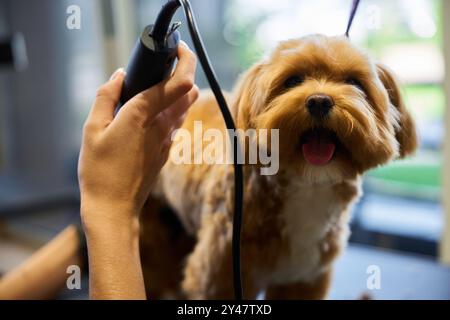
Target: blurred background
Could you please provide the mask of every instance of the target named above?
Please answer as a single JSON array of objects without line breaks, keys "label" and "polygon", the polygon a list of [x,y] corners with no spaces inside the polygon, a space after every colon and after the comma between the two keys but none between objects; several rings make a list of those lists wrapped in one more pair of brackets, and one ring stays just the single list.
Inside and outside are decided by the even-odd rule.
[{"label": "blurred background", "polygon": [[[97,88],[118,66],[125,66],[136,39],[146,24],[151,24],[164,1],[150,0],[0,0],[0,49],[14,54],[0,56],[0,184],[0,275],[15,267],[67,225],[78,220],[79,208],[76,169],[82,127]],[[351,33],[352,41],[364,48],[374,57],[394,70],[402,84],[407,103],[418,124],[421,147],[415,156],[369,172],[364,181],[365,195],[354,209],[350,248],[338,264],[331,299],[356,298],[366,290],[367,266],[379,264],[386,284],[382,289],[370,292],[374,298],[397,299],[420,298],[450,299],[450,273],[445,264],[450,262],[450,198],[448,154],[449,135],[445,129],[449,124],[450,81],[444,70],[450,68],[450,0],[362,0]],[[191,0],[211,60],[224,89],[231,89],[238,75],[270,51],[278,41],[314,33],[339,36],[344,33],[351,4],[351,0]],[[69,29],[66,23],[73,5],[80,9],[81,29]],[[85,298],[86,291],[62,293],[61,298]],[[200,87],[208,87],[200,67],[197,80]],[[181,26],[182,39],[191,44],[186,26]],[[185,22],[180,10],[176,20]]]}]

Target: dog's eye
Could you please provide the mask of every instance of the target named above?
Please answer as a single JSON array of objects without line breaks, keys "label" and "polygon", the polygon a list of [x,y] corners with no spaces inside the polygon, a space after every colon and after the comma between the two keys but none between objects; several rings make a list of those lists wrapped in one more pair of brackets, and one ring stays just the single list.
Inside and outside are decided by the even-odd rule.
[{"label": "dog's eye", "polygon": [[360,81],[354,78],[348,78],[345,80],[345,84],[346,83],[350,85],[354,86],[360,89],[360,90],[364,90],[363,86]]},{"label": "dog's eye", "polygon": [[304,79],[300,76],[299,76],[295,75],[297,76],[292,76],[286,79],[284,83],[284,87],[287,88],[291,88],[295,87],[303,82]]}]

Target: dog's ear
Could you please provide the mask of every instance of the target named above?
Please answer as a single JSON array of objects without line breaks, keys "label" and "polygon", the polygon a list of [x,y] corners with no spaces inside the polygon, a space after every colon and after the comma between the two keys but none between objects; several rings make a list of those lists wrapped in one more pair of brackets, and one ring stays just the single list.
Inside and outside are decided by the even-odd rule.
[{"label": "dog's ear", "polygon": [[263,67],[262,64],[257,64],[252,67],[240,77],[233,94],[234,98],[234,101],[232,110],[235,121],[238,128],[246,129],[251,127],[250,119],[252,118],[252,114],[254,114],[264,100],[263,95],[265,91],[258,87],[262,85],[260,77],[261,77],[261,72]]},{"label": "dog's ear", "polygon": [[413,119],[406,107],[403,100],[398,82],[389,70],[384,66],[377,64],[377,71],[380,79],[387,91],[389,96],[390,102],[397,110],[399,114],[398,125],[396,128],[396,138],[400,146],[399,153],[399,157],[402,158],[411,154],[417,149],[417,134],[415,124]]}]

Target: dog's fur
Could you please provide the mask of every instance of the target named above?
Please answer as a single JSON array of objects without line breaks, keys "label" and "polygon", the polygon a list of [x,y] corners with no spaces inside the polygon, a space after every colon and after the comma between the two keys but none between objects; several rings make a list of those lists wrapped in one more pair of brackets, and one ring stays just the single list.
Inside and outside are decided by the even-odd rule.
[{"label": "dog's fur", "polygon": [[[259,165],[245,165],[245,192],[242,239],[242,272],[245,298],[254,298],[259,291],[266,290],[266,298],[283,299],[325,299],[329,287],[333,261],[345,246],[349,235],[348,224],[351,206],[361,196],[361,174],[368,169],[384,164],[393,159],[411,154],[416,148],[416,134],[413,121],[402,101],[398,85],[389,71],[373,62],[344,37],[329,37],[316,35],[281,43],[268,59],[255,65],[242,77],[229,101],[237,127],[244,129],[280,128],[280,171],[274,176],[260,176]],[[141,252],[149,297],[183,297],[199,299],[233,298],[231,242],[233,210],[233,170],[231,165],[175,165],[170,159],[161,172],[158,198],[173,209],[182,225],[176,233],[153,212],[142,219],[142,235]],[[323,166],[313,166],[305,160],[301,147],[302,136],[310,129],[326,128],[335,135],[337,146],[332,161]],[[182,128],[193,131],[193,121],[203,121],[203,128],[225,128],[213,96],[205,93],[191,108]],[[317,92],[332,97],[335,104],[329,115],[321,121],[312,118],[305,106],[306,99]],[[300,75],[304,81],[291,89],[282,85],[291,75]]]}]

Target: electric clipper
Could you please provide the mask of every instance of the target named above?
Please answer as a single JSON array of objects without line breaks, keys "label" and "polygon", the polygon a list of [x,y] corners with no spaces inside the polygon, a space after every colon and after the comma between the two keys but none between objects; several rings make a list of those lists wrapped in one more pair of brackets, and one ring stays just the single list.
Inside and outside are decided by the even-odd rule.
[{"label": "electric clipper", "polygon": [[146,27],[137,41],[131,56],[127,69],[120,100],[122,105],[139,93],[155,85],[170,76],[174,66],[177,56],[177,52],[180,39],[180,34],[176,29],[180,26],[180,22],[172,24],[163,37],[154,35],[154,25],[150,25]]}]

